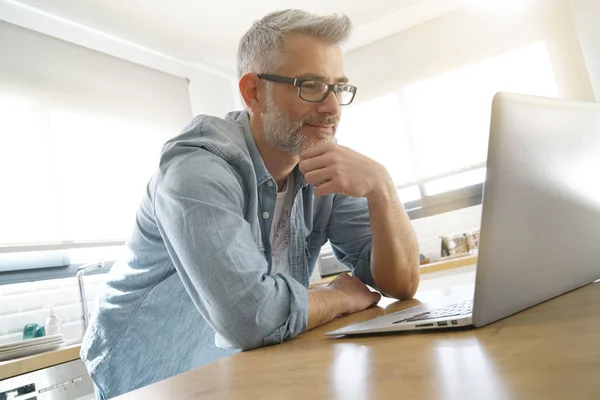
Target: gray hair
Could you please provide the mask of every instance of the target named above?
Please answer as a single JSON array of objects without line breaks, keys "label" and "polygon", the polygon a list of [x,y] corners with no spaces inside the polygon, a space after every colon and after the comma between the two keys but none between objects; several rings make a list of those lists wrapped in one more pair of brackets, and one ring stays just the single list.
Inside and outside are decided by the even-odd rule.
[{"label": "gray hair", "polygon": [[256,73],[265,73],[272,72],[281,62],[280,51],[286,35],[290,33],[304,33],[319,38],[328,43],[340,45],[349,38],[351,30],[351,20],[345,15],[339,16],[335,14],[324,16],[313,14],[300,10],[289,9],[271,13],[259,20],[254,22],[251,27],[241,39],[238,49],[238,78],[249,72]]}]

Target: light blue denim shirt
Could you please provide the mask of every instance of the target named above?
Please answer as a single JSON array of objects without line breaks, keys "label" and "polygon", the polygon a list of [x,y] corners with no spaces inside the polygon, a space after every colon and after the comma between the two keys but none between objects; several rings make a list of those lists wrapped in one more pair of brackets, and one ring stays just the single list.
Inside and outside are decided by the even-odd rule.
[{"label": "light blue denim shirt", "polygon": [[127,244],[128,256],[113,265],[83,341],[81,355],[102,397],[109,398],[192,369],[237,352],[280,343],[296,336],[306,329],[308,312],[308,283],[322,245],[329,239],[337,257],[365,283],[375,287],[370,271],[371,233],[366,199],[334,195],[317,198],[299,170],[295,169],[294,199],[291,218],[290,275],[271,275],[271,252],[269,238],[277,190],[276,184],[265,167],[250,130],[248,112],[231,112],[224,119],[199,115],[185,128],[183,133],[165,144],[157,171],[150,181],[138,211],[132,235]]}]

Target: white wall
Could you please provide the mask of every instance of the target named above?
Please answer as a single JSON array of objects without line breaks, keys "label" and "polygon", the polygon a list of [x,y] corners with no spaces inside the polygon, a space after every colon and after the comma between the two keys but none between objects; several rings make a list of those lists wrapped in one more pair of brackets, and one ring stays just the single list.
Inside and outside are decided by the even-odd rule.
[{"label": "white wall", "polygon": [[[347,75],[359,88],[358,102],[365,101],[386,94],[412,82],[421,80],[538,42],[545,41],[549,52],[561,97],[583,100],[593,100],[594,96],[577,36],[566,0],[532,0],[532,5],[511,11],[500,12],[479,7],[467,7],[347,53],[345,58]],[[587,0],[594,3],[598,0]]]},{"label": "white wall", "polygon": [[41,33],[9,23],[0,20],[0,82],[4,85],[2,91],[19,91],[36,93],[37,97],[56,104],[64,104],[70,109],[87,109],[94,115],[120,115],[150,124],[159,125],[173,129],[187,123],[191,116],[190,102],[186,80],[180,77],[96,51]]},{"label": "white wall", "polygon": [[207,114],[219,117],[223,117],[227,112],[238,109],[235,100],[235,91],[234,80],[200,71],[196,71],[189,74],[189,89],[192,111],[193,115],[203,114]]},{"label": "white wall", "polygon": [[6,2],[0,1],[0,20],[38,32],[106,54],[182,78],[187,78],[189,82],[189,92],[192,114],[208,114],[221,116],[235,108],[235,95],[233,90],[234,76],[204,65],[193,65],[174,58],[103,33],[79,24],[75,21],[66,20],[21,4],[17,2]]},{"label": "white wall", "polygon": [[596,0],[571,0],[574,25],[577,32],[590,78],[595,94],[596,101],[600,102],[600,1]]}]

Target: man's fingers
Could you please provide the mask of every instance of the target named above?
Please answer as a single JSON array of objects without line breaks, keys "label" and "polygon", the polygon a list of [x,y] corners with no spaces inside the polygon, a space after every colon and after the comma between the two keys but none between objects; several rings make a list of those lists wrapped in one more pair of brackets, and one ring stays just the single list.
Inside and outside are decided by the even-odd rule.
[{"label": "man's fingers", "polygon": [[336,193],[336,187],[334,182],[333,181],[329,181],[317,187],[314,192],[315,196],[319,197],[327,195]]},{"label": "man's fingers", "polygon": [[305,179],[308,184],[318,187],[325,183],[333,178],[333,173],[330,168],[321,168],[305,173]]},{"label": "man's fingers", "polygon": [[374,301],[373,302],[374,305],[378,303],[381,299],[381,294],[380,294],[376,292],[372,292],[374,296],[373,297]]},{"label": "man's fingers", "polygon": [[301,152],[300,157],[300,161],[307,159],[317,157],[331,151],[336,145],[332,143],[327,143],[308,148]]},{"label": "man's fingers", "polygon": [[329,163],[328,162],[328,158],[326,154],[325,154],[312,158],[300,161],[299,166],[301,172],[306,175],[309,172],[327,167]]}]

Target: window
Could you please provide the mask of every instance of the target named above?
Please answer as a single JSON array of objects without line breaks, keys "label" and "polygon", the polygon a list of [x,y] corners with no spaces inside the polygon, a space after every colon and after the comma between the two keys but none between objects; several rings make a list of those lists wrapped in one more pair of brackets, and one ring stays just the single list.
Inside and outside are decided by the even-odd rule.
[{"label": "window", "polygon": [[[186,79],[173,76],[6,23],[0,22],[0,111],[0,181],[2,185],[0,200],[0,272],[63,265],[75,262],[96,261],[100,259],[99,250],[111,258],[114,246],[121,246],[129,236],[134,223],[135,213],[152,173],[156,171],[162,145],[181,130],[191,119],[191,107]],[[83,250],[90,247],[98,247],[93,252]]]},{"label": "window", "polygon": [[[408,209],[421,210],[411,213],[415,216],[427,215],[469,205],[481,200],[482,183],[484,182],[492,98],[499,90],[552,97],[559,97],[558,90],[547,48],[543,41],[423,80],[405,85],[401,89],[370,101],[354,105],[345,110],[339,129],[338,139],[340,144],[348,146],[380,162],[388,169],[398,189],[400,198]],[[444,208],[444,203],[453,204]]]},{"label": "window", "polygon": [[0,243],[5,245],[66,242],[113,241],[127,238],[133,222],[133,217],[147,181],[156,167],[161,146],[174,132],[163,127],[110,116],[98,115],[54,107],[34,98],[4,94],[0,94],[0,109],[5,111],[4,118],[0,119],[0,132],[7,132],[0,137],[0,174],[6,191],[0,199],[0,217],[3,226],[0,232]]}]

